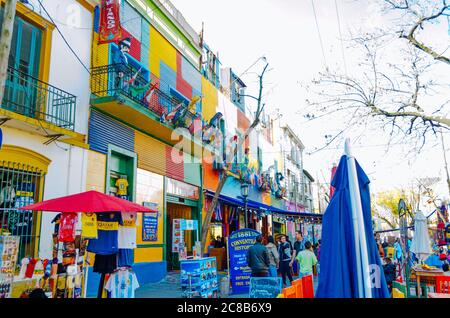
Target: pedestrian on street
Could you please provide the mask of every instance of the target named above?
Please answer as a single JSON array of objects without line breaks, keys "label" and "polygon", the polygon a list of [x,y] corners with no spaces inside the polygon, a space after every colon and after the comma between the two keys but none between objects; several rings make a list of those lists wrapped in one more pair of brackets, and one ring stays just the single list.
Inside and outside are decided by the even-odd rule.
[{"label": "pedestrian on street", "polygon": [[272,277],[278,277],[277,270],[279,267],[279,254],[277,250],[277,246],[275,244],[273,236],[269,236],[268,239],[268,243],[266,247],[268,251],[270,264],[269,267],[269,276]]},{"label": "pedestrian on street", "polygon": [[317,264],[317,260],[316,256],[313,251],[311,242],[307,241],[305,244],[305,249],[300,252],[297,257],[297,258],[299,265],[299,278],[304,277],[302,276],[312,275],[313,273],[313,266]]},{"label": "pedestrian on street", "polygon": [[300,231],[296,231],[296,240],[293,247],[294,248],[292,257],[290,265],[293,269],[294,275],[298,275],[298,263],[296,259],[296,257],[299,253],[305,249],[305,246],[304,241],[302,235]]},{"label": "pedestrian on street", "polygon": [[267,249],[262,243],[262,234],[256,237],[256,241],[254,245],[250,247],[247,253],[247,265],[251,268],[252,272],[252,277],[269,277],[269,267],[270,263],[269,258],[269,254]]},{"label": "pedestrian on street", "polygon": [[392,287],[394,280],[395,282],[396,274],[396,269],[394,264],[392,264],[392,262],[390,258],[387,257],[383,260],[385,260],[385,265],[383,265],[383,269],[384,271],[385,277],[388,287],[390,293],[392,293]]},{"label": "pedestrian on street", "polygon": [[279,247],[280,265],[280,270],[282,277],[283,282],[283,286],[286,286],[286,276],[288,277],[290,282],[292,282],[293,281],[290,264],[292,260],[292,256],[293,250],[291,245],[286,239],[286,235],[282,235],[284,236],[281,236],[281,242]]}]

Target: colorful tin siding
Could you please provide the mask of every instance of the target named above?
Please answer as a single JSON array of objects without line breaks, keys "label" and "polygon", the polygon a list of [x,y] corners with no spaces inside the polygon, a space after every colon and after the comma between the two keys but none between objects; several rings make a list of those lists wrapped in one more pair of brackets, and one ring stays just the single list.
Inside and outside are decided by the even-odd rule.
[{"label": "colorful tin siding", "polygon": [[88,140],[91,150],[106,154],[108,153],[108,144],[112,144],[127,150],[134,152],[134,130],[121,123],[102,113],[93,109],[91,111],[89,126],[89,136]]}]

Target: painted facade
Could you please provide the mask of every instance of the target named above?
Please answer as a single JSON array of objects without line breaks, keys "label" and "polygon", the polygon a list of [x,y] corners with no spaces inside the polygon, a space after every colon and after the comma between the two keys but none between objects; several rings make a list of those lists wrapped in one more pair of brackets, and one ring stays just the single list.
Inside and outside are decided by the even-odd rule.
[{"label": "painted facade", "polygon": [[[22,236],[21,253],[19,257],[31,256],[51,259],[53,224],[54,213],[29,212],[20,214],[15,209],[30,203],[84,191],[86,182],[86,169],[88,158],[87,143],[89,100],[89,74],[71,52],[49,17],[37,3],[32,7],[18,2],[16,8],[15,28],[12,42],[4,100],[0,107],[0,126],[3,131],[3,146],[0,151],[0,188],[10,185],[14,188],[15,196],[14,201],[3,201],[0,206],[2,226],[2,230]],[[85,28],[69,28],[69,23],[58,26],[65,37],[70,39],[71,45],[83,64],[90,67],[92,15],[87,6],[87,0],[83,3],[73,0],[41,1],[53,20],[66,20],[69,14],[70,21],[81,22]],[[13,215],[19,215],[17,227],[12,226]],[[24,219],[29,213],[30,219]],[[60,70],[64,64],[64,71]]]}]

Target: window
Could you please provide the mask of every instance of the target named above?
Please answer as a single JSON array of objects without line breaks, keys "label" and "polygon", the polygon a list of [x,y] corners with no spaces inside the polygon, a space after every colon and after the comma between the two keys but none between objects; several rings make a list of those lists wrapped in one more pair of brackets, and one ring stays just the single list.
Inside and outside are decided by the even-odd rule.
[{"label": "window", "polygon": [[38,169],[30,169],[28,165],[6,162],[0,162],[0,235],[9,234],[20,237],[19,260],[27,256],[34,256],[35,245],[38,241],[34,230],[35,226],[32,211],[22,211],[17,209],[35,203],[39,198],[39,188],[44,174]]}]

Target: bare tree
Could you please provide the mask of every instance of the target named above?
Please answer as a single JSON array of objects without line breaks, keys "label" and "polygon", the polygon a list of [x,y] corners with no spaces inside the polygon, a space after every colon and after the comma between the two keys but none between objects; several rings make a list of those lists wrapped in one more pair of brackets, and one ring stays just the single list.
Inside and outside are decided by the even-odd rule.
[{"label": "bare tree", "polygon": [[[313,119],[342,112],[347,115],[346,126],[335,138],[342,134],[344,130],[357,127],[382,127],[384,131],[389,133],[391,143],[407,136],[408,140],[416,143],[415,149],[421,150],[430,134],[436,135],[440,129],[450,130],[450,118],[448,114],[450,104],[449,83],[437,75],[450,65],[450,59],[444,55],[446,50],[441,53],[423,38],[423,30],[433,23],[443,22],[444,18],[450,11],[450,4],[445,0],[434,1],[426,0],[384,0],[384,11],[395,15],[394,30],[387,26],[373,32],[352,37],[349,45],[363,53],[357,64],[357,74],[342,74],[328,70],[319,74],[318,79],[313,82],[315,92],[314,101],[308,101],[314,110],[314,114],[308,114],[306,118]],[[394,55],[388,54],[389,50],[396,51]],[[327,146],[335,139],[330,138]],[[441,43],[450,43],[444,39]],[[443,71],[448,73],[450,69]]]},{"label": "bare tree", "polygon": [[[262,103],[263,93],[264,76],[266,72],[269,65],[267,62],[260,75],[258,75],[259,81],[259,92],[258,97],[247,95],[240,95],[255,99],[257,103],[256,111],[254,117],[254,119],[247,130],[241,138],[240,137],[236,146],[233,151],[232,159],[236,157],[239,149],[241,149],[245,141],[253,131],[260,123],[260,117],[264,109],[265,104]],[[210,228],[210,224],[213,213],[218,203],[219,197],[229,175],[229,171],[225,168],[226,169],[221,170],[219,177],[220,179],[213,198],[212,203],[208,207],[206,214],[205,219],[202,226],[201,247],[202,255],[204,252],[208,233]]]}]

